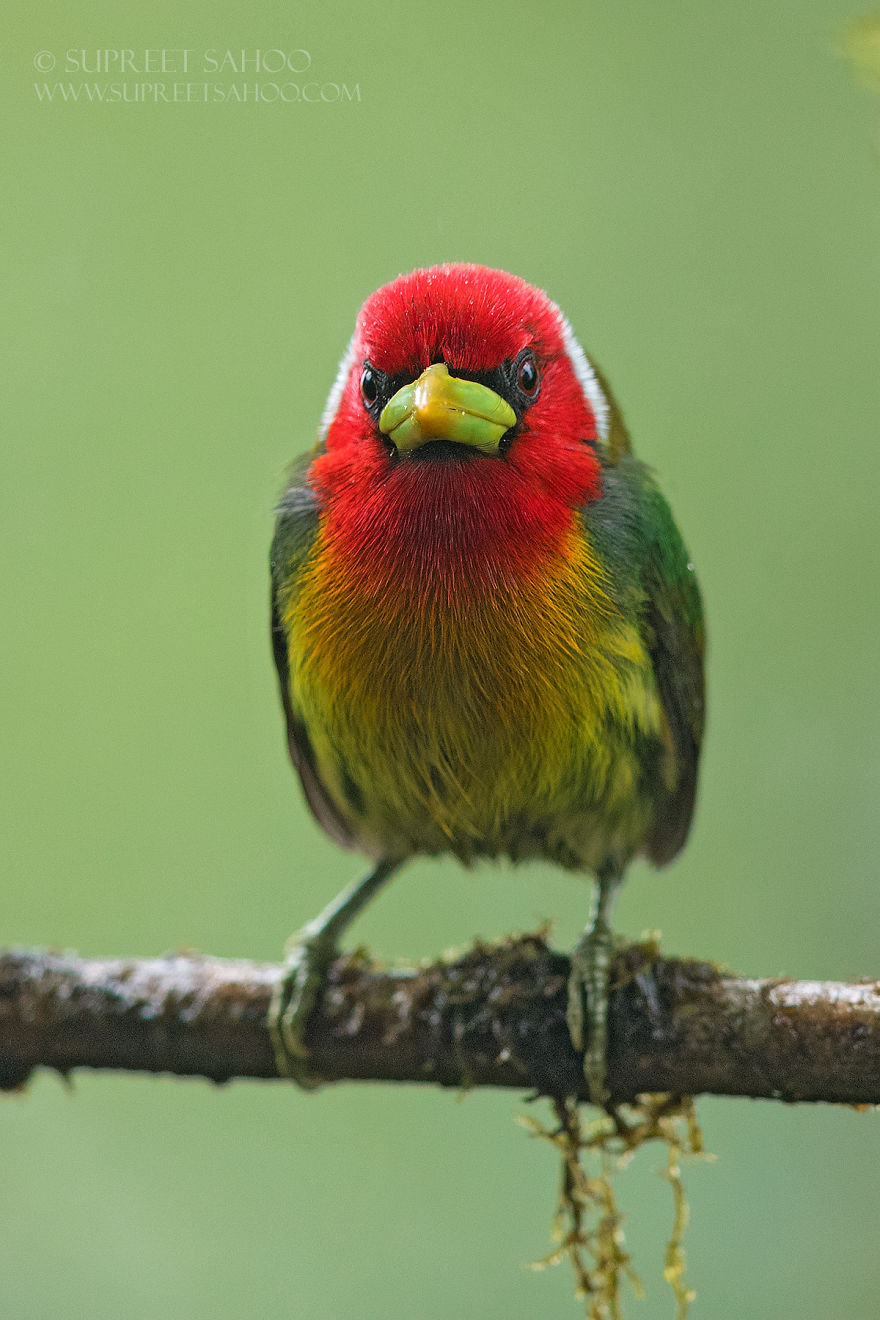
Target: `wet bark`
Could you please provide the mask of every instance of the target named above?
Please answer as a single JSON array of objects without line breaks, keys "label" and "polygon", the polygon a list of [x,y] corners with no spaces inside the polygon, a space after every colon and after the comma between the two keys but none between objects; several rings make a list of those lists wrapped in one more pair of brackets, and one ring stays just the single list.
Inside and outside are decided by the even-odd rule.
[{"label": "wet bark", "polygon": [[[651,945],[632,945],[615,959],[609,1023],[608,1082],[614,1101],[628,1100],[643,1092],[703,1093],[860,1104],[880,1103],[880,981],[855,984],[747,979],[694,959],[664,958]],[[403,971],[387,971],[357,955],[337,958],[308,1025],[313,1071],[328,1083],[345,1080],[430,1083],[451,1087],[495,1086],[552,1095],[585,1094],[579,1061],[570,1044],[565,1019],[567,960],[536,935],[475,947],[460,958]],[[91,959],[53,952],[0,951],[0,1088],[23,1086],[35,1069],[106,1069],[199,1076],[215,1081],[277,1077],[265,1019],[272,989],[283,972],[280,966],[186,954],[159,959]]]}]

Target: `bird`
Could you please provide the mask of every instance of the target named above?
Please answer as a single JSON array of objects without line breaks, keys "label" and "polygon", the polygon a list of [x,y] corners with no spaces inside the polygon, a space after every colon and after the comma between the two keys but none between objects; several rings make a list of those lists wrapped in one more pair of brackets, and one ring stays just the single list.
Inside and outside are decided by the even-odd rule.
[{"label": "bird", "polygon": [[594,1104],[605,1105],[612,903],[630,860],[642,854],[660,868],[677,856],[688,834],[694,808],[705,705],[703,608],[694,566],[652,471],[634,456],[620,408],[562,311],[542,290],[507,272],[469,263],[447,263],[402,274],[367,297],[330,393],[313,448],[293,464],[279,505],[271,551],[271,632],[290,755],[311,811],[332,840],[368,855],[373,868],[288,941],[286,966],[267,1015],[279,1072],[308,1088],[320,1084],[309,1065],[305,1027],[344,929],[410,857],[450,854],[469,868],[481,858],[542,859],[594,879],[588,921],[570,959],[566,1020]]}]

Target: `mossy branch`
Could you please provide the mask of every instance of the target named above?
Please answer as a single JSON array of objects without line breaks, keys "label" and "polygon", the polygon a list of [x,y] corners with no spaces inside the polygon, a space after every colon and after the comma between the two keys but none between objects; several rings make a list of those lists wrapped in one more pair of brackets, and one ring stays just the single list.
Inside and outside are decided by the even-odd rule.
[{"label": "mossy branch", "polygon": [[[702,1093],[858,1104],[880,1103],[880,981],[851,984],[743,979],[699,960],[662,958],[654,945],[631,945],[616,956],[611,1001],[608,1082],[616,1102],[647,1092]],[[338,957],[308,1027],[314,1070],[324,1079],[428,1082],[451,1087],[496,1086],[560,1096],[584,1090],[579,1062],[570,1045],[564,1014],[568,961],[537,935],[476,947],[459,958],[412,969],[384,970],[358,954]],[[273,1078],[276,1070],[264,1018],[280,966],[186,954],[157,959],[85,959],[63,953],[0,951],[0,1088],[21,1086],[39,1066],[66,1073],[81,1067],[201,1076],[219,1082],[238,1077]]]}]

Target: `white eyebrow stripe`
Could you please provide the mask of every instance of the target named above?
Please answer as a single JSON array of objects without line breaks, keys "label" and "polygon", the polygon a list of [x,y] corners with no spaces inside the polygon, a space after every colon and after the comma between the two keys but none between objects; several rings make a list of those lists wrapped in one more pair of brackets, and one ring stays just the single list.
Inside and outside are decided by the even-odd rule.
[{"label": "white eyebrow stripe", "polygon": [[598,435],[601,442],[607,443],[610,432],[610,406],[596,374],[583,349],[575,336],[568,320],[557,305],[552,304],[558,315],[566,350],[585,397],[595,418]]},{"label": "white eyebrow stripe", "polygon": [[353,335],[339,365],[338,371],[323,411],[318,430],[318,443],[324,443],[330,426],[338,410],[353,362],[356,335]]}]

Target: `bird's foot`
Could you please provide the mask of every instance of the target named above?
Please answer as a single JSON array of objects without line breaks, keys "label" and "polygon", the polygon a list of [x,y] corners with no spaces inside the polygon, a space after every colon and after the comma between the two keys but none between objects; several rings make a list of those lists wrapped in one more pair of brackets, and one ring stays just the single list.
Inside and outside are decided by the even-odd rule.
[{"label": "bird's foot", "polygon": [[305,1043],[306,1026],[329,967],[336,953],[335,942],[324,932],[312,933],[308,927],[289,940],[285,951],[285,970],[274,987],[266,1021],[274,1052],[278,1074],[294,1081],[303,1089],[314,1090],[320,1086],[322,1080],[312,1072],[309,1063],[309,1051]]},{"label": "bird's foot", "polygon": [[608,1107],[609,1093],[606,1085],[610,967],[614,942],[610,928],[603,922],[597,922],[581,938],[571,955],[568,986],[567,1021],[572,1044],[577,1053],[584,1052],[583,1067],[591,1103],[603,1108]]},{"label": "bird's foot", "polygon": [[337,953],[338,941],[349,924],[399,867],[401,861],[384,859],[362,880],[347,887],[313,920],[286,943],[286,970],[274,988],[266,1020],[274,1051],[278,1074],[296,1081],[304,1089],[315,1090],[322,1081],[309,1068],[309,1052],[305,1042],[306,1025],[329,967]]}]

